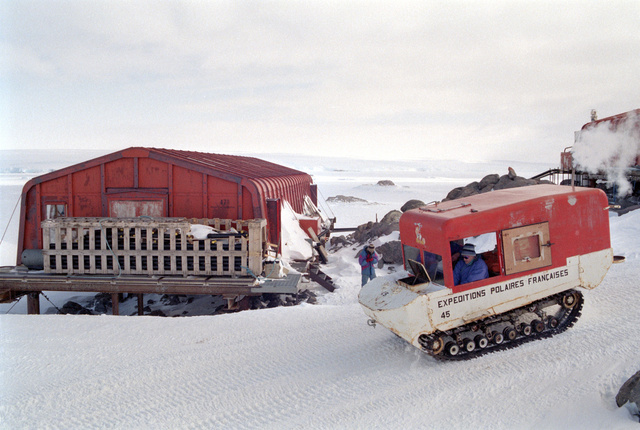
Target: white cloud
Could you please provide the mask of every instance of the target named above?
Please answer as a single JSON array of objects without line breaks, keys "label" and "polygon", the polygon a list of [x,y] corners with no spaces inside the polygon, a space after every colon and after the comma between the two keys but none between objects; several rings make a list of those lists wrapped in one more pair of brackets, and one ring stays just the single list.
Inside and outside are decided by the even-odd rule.
[{"label": "white cloud", "polygon": [[[139,144],[156,147],[159,138],[170,146],[204,139],[208,133],[224,133],[224,141],[261,149],[267,135],[276,144],[316,153],[322,150],[359,155],[364,147],[379,145],[377,153],[387,153],[388,142],[436,157],[478,153],[490,158],[538,156],[555,161],[560,150],[572,143],[572,133],[587,121],[590,108],[613,114],[636,108],[638,89],[632,83],[640,66],[639,3],[622,1],[602,3],[561,2],[360,2],[288,1],[254,2],[76,1],[54,2],[40,1],[5,4],[8,25],[2,25],[0,42],[4,53],[11,47],[10,61],[1,68],[15,119],[0,136],[1,146],[50,145],[45,136],[63,120],[69,141],[77,134],[94,143],[127,141],[121,130],[136,130],[128,140],[149,136]],[[156,131],[159,123],[171,128],[171,141]],[[121,132],[92,137],[91,129],[106,133]],[[64,143],[65,131],[55,130]],[[192,130],[203,130],[201,139]]]}]

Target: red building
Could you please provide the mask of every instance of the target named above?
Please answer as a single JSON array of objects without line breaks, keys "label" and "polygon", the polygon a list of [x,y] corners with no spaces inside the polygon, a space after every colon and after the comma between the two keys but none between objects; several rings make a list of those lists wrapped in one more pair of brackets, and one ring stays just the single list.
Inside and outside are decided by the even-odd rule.
[{"label": "red building", "polygon": [[317,205],[317,190],[309,174],[256,158],[167,149],[132,147],[40,176],[32,179],[23,187],[17,264],[21,264],[21,254],[24,249],[42,249],[42,220],[58,217],[104,217],[117,218],[142,216],[161,217],[214,218],[244,220],[258,218],[267,218],[269,242],[279,244],[280,234],[279,215],[281,201],[287,200],[296,212],[302,213],[306,196]]}]

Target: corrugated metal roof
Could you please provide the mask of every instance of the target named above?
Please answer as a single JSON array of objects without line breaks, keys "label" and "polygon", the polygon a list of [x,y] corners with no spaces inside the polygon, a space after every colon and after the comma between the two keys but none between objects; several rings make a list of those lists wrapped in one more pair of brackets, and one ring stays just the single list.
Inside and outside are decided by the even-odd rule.
[{"label": "corrugated metal roof", "polygon": [[156,148],[139,148],[161,154],[206,168],[211,169],[235,176],[255,179],[260,178],[277,177],[295,175],[307,175],[306,173],[291,168],[252,157],[219,154],[191,151]]}]

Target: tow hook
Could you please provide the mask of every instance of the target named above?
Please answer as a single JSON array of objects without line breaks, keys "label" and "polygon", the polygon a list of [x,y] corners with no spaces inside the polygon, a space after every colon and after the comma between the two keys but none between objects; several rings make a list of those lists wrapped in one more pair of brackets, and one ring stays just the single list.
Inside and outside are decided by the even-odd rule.
[{"label": "tow hook", "polygon": [[374,328],[376,328],[376,326],[377,322],[373,319],[369,319],[367,322],[368,325]]}]

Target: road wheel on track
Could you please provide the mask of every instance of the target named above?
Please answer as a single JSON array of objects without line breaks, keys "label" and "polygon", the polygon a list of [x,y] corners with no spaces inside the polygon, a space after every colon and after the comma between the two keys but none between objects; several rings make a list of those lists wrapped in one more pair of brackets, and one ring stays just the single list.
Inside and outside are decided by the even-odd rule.
[{"label": "road wheel on track", "polygon": [[511,341],[515,340],[517,336],[517,332],[514,327],[510,326],[508,326],[503,330],[504,338],[509,341]]},{"label": "road wheel on track", "polygon": [[577,297],[576,293],[570,293],[563,296],[562,301],[562,305],[566,308],[573,308],[576,304],[578,300]]},{"label": "road wheel on track", "polygon": [[497,345],[501,344],[504,342],[505,338],[504,334],[496,331],[495,330],[492,334],[493,343],[494,343]]},{"label": "road wheel on track", "polygon": [[489,342],[487,338],[485,336],[481,335],[477,335],[474,340],[476,345],[478,348],[483,349],[487,347]]},{"label": "road wheel on track", "polygon": [[445,346],[444,340],[442,337],[438,336],[433,339],[431,343],[431,349],[434,355],[435,354],[439,354],[444,350]]},{"label": "road wheel on track", "polygon": [[549,328],[554,329],[558,327],[559,323],[558,319],[555,317],[550,317],[547,322]]},{"label": "road wheel on track", "polygon": [[452,356],[456,356],[458,353],[460,348],[459,347],[456,342],[450,342],[445,346],[445,350],[448,355]]},{"label": "road wheel on track", "polygon": [[544,323],[540,320],[537,320],[537,319],[533,321],[532,320],[531,327],[534,333],[541,333],[543,330],[544,332],[545,327]]},{"label": "road wheel on track", "polygon": [[532,332],[532,329],[531,325],[527,324],[522,324],[520,328],[520,332],[525,336],[530,336]]},{"label": "road wheel on track", "polygon": [[467,338],[463,340],[463,349],[467,352],[472,352],[475,350],[476,346],[475,342],[472,340],[468,338]]}]

